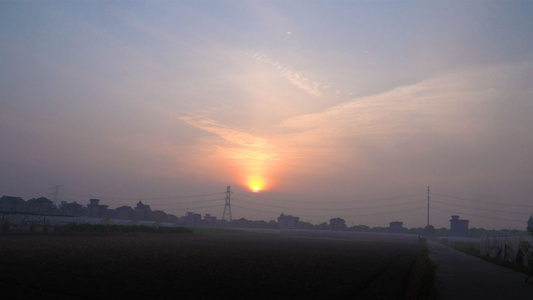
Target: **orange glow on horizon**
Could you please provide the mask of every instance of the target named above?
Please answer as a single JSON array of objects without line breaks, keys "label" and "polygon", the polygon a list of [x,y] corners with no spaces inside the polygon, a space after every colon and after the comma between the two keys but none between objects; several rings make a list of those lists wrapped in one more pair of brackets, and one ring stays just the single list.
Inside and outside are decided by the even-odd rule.
[{"label": "orange glow on horizon", "polygon": [[248,186],[252,192],[260,192],[264,187],[264,183],[262,179],[257,177],[250,178],[247,183],[248,185]]}]

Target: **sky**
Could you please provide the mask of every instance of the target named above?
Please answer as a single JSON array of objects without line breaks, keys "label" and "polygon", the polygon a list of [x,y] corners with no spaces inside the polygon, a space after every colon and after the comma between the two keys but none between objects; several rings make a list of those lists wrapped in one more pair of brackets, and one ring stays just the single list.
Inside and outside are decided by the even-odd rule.
[{"label": "sky", "polygon": [[28,199],[44,196],[54,200],[88,204],[93,197],[112,208],[141,202],[181,217],[188,211],[222,217],[229,185],[232,219],[276,220],[281,213],[299,216],[300,220],[317,224],[339,216],[349,225],[388,226],[391,221],[400,221],[408,228],[427,226],[429,193],[429,223],[437,228],[449,227],[451,214],[470,221],[469,226],[491,229],[524,229],[533,207],[533,1],[0,1],[0,194]]}]

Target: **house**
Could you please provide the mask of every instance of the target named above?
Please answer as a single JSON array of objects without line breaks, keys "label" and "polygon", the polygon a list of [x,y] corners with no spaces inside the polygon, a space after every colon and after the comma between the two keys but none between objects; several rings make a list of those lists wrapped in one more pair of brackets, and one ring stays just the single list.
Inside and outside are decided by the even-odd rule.
[{"label": "house", "polygon": [[116,218],[118,219],[125,220],[132,220],[134,217],[134,210],[129,206],[122,206],[115,209]]},{"label": "house", "polygon": [[295,217],[290,215],[285,215],[282,213],[278,219],[278,224],[279,228],[286,229],[292,229],[297,228],[297,225],[299,221],[299,217]]},{"label": "house", "polygon": [[107,217],[107,211],[108,205],[100,205],[99,203],[100,199],[90,199],[90,204],[87,205],[88,209],[87,216],[93,218],[103,218]]},{"label": "house", "polygon": [[44,197],[39,197],[41,198],[34,198],[27,201],[26,206],[26,210],[27,212],[40,213],[53,213],[57,212],[57,208],[52,201]]},{"label": "house", "polygon": [[75,202],[69,203],[65,201],[61,201],[61,203],[59,209],[59,213],[64,215],[77,216],[84,216],[86,213],[85,209],[86,210],[84,206]]},{"label": "house", "polygon": [[204,219],[205,223],[209,226],[211,226],[215,225],[216,219],[216,217],[212,216],[209,214],[205,214]]},{"label": "house", "polygon": [[4,196],[0,198],[0,211],[25,211],[26,207],[26,201],[19,197],[8,196]]},{"label": "house", "polygon": [[451,215],[450,226],[450,234],[451,236],[462,237],[467,236],[468,230],[468,226],[469,220],[461,220],[460,221],[459,216],[453,215],[452,217]]},{"label": "house", "polygon": [[141,221],[146,220],[147,217],[151,210],[150,206],[148,205],[143,204],[141,200],[139,200],[134,210],[134,216],[135,220]]},{"label": "house", "polygon": [[187,225],[197,225],[201,223],[201,219],[202,219],[200,214],[192,213],[194,212],[187,212],[187,215],[183,217],[183,222]]},{"label": "house", "polygon": [[403,222],[398,221],[394,221],[389,223],[389,228],[390,232],[396,233],[400,233],[402,232],[404,228],[403,227]]}]

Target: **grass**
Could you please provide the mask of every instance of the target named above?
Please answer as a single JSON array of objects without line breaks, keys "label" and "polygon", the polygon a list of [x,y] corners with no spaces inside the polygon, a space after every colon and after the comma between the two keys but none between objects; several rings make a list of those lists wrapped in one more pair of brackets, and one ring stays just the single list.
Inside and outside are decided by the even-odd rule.
[{"label": "grass", "polygon": [[480,252],[480,246],[479,242],[470,242],[460,241],[456,241],[452,244],[452,248],[476,257],[481,257]]},{"label": "grass", "polygon": [[456,241],[451,247],[455,249],[473,256],[498,265],[529,275],[533,272],[525,266],[521,264],[513,263],[508,261],[504,261],[480,255],[480,244],[476,242],[470,242]]},{"label": "grass", "polygon": [[406,299],[437,299],[437,292],[434,285],[434,282],[437,265],[429,257],[429,252],[426,246],[424,245],[421,250],[417,253],[415,262],[411,271],[405,292]]}]

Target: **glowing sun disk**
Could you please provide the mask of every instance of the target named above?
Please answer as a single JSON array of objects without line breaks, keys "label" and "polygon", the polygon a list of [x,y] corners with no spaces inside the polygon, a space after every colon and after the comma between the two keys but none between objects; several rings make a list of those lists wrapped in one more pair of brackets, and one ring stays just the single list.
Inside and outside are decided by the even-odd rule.
[{"label": "glowing sun disk", "polygon": [[262,181],[256,178],[249,180],[248,183],[249,188],[254,192],[258,192],[263,188],[263,184]]}]

